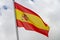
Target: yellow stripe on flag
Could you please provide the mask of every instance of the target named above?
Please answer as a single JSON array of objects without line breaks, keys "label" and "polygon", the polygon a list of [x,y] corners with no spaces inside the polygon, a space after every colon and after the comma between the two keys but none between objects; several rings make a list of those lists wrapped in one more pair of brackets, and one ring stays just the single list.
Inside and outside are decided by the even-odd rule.
[{"label": "yellow stripe on flag", "polygon": [[[40,18],[35,15],[26,13],[17,9],[16,10],[16,17],[17,19],[22,21],[23,22],[28,22],[34,25],[38,28],[46,30],[49,30],[49,28],[50,27],[46,26],[45,25]],[[24,20],[22,16],[24,15],[25,13],[28,18],[28,21]]]}]

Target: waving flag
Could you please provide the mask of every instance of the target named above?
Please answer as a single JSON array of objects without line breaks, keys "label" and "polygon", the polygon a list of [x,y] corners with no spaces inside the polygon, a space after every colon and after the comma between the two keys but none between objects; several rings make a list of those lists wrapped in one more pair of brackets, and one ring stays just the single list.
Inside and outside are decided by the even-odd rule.
[{"label": "waving flag", "polygon": [[19,27],[23,27],[27,30],[29,30],[37,32],[43,34],[48,37],[49,27],[42,19],[40,16],[31,10],[15,2],[14,4],[15,6],[16,12],[16,16],[17,26]]}]

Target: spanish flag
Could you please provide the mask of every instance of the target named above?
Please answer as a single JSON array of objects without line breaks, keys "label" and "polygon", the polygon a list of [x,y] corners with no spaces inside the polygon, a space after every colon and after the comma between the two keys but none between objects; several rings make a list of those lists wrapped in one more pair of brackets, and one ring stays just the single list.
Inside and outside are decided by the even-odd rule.
[{"label": "spanish flag", "polygon": [[22,5],[19,4],[15,2],[14,4],[16,13],[16,18],[17,26],[19,27],[23,27],[27,30],[34,31],[38,33],[40,33],[48,37],[49,27],[42,19],[40,16],[31,10],[27,8]]}]

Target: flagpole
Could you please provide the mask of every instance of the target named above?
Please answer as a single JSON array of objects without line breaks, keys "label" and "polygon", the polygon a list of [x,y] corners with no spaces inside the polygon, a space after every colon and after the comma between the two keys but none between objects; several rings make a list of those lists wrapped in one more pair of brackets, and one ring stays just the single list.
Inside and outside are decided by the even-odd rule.
[{"label": "flagpole", "polygon": [[[16,23],[16,32],[17,40],[19,40],[18,28]],[[14,13],[16,14],[15,7],[14,8]],[[16,0],[13,0],[13,6],[15,1]],[[16,15],[15,16],[15,22],[16,20]]]}]

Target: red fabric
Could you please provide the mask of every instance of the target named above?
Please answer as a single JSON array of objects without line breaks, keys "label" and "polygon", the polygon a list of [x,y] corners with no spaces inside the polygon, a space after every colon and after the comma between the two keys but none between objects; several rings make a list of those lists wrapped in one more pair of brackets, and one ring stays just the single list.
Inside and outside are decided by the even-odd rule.
[{"label": "red fabric", "polygon": [[48,37],[48,34],[49,30],[45,30],[35,27],[34,25],[27,22],[22,22],[19,20],[17,20],[17,24],[18,22],[17,26],[19,27],[23,27],[27,30],[35,31],[39,33],[41,33]]}]

